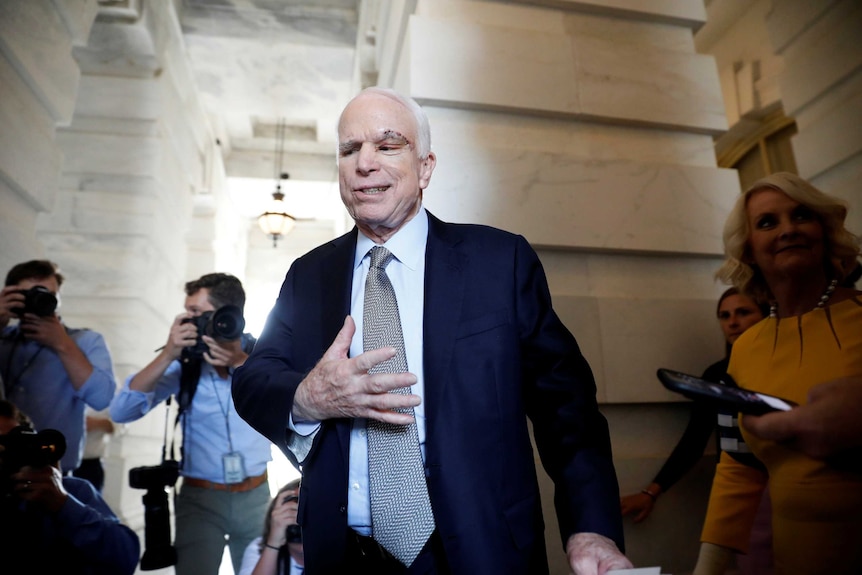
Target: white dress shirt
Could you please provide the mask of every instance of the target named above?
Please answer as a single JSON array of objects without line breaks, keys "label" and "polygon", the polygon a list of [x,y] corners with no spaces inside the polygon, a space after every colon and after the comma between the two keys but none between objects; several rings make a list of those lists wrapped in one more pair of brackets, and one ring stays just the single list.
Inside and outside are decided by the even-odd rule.
[{"label": "white dress shirt", "polygon": [[[410,391],[424,400],[414,410],[421,452],[424,459],[425,428],[423,349],[425,257],[428,231],[428,216],[423,206],[420,211],[383,245],[395,256],[387,266],[386,271],[395,292],[401,321],[409,372],[417,376],[417,382]],[[356,419],[351,431],[349,454],[348,507],[348,525],[362,535],[371,536],[371,514],[368,481],[368,457],[365,419]],[[363,354],[363,333],[364,287],[370,264],[369,250],[377,244],[359,232],[355,252],[350,314],[354,320],[356,329],[349,351],[350,358]],[[289,427],[294,433],[287,446],[301,463],[306,458],[321,422],[310,421],[294,422],[292,414],[289,419]]]},{"label": "white dress shirt", "polygon": [[[387,266],[386,271],[396,295],[404,340],[409,372],[417,376],[417,382],[410,391],[424,399],[423,340],[422,342],[424,303],[425,256],[428,231],[428,218],[425,209],[421,207],[419,213],[383,245],[395,256]],[[348,495],[348,525],[360,534],[371,536],[371,514],[368,481],[368,459],[366,429],[366,419],[356,419],[353,424],[350,441]],[[351,298],[351,314],[356,324],[356,330],[350,348],[350,356],[355,357],[363,352],[363,318],[365,281],[370,265],[368,253],[376,244],[360,232],[358,236],[354,260],[354,271]],[[424,402],[414,409],[420,446],[424,458],[425,426]]]}]

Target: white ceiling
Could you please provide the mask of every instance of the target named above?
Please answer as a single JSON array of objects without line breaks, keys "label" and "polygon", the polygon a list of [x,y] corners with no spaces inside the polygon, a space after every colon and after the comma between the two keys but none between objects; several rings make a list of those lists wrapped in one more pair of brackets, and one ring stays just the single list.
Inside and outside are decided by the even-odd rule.
[{"label": "white ceiling", "polygon": [[[223,152],[229,183],[229,191],[240,211],[250,217],[261,212],[275,188],[275,125],[280,117],[288,122],[283,169],[292,176],[282,185],[289,208],[297,210],[295,216],[330,219],[333,208],[333,186],[320,183],[335,180],[335,124],[340,111],[352,95],[359,4],[361,0],[180,0],[180,21],[193,73]],[[340,208],[335,190],[335,211]]]}]

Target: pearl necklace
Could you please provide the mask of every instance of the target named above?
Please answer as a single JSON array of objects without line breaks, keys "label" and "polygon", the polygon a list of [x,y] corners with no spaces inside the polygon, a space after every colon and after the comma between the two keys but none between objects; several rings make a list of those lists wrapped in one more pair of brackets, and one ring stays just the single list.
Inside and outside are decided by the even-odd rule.
[{"label": "pearl necklace", "polygon": [[[831,297],[836,288],[838,283],[838,279],[832,279],[817,303],[812,310],[822,309]],[[777,318],[777,304],[773,301],[770,305],[769,316],[771,318]]]}]

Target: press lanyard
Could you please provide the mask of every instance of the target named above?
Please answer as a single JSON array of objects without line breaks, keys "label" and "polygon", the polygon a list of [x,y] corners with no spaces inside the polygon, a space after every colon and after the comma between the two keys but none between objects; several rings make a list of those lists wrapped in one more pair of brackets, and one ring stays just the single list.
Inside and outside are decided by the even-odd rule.
[{"label": "press lanyard", "polygon": [[216,380],[216,375],[214,367],[210,374],[211,383],[213,384],[215,396],[220,409],[225,419],[226,430],[229,446],[229,452],[233,452],[232,440],[229,421],[230,399],[228,398],[224,405],[222,404]]}]

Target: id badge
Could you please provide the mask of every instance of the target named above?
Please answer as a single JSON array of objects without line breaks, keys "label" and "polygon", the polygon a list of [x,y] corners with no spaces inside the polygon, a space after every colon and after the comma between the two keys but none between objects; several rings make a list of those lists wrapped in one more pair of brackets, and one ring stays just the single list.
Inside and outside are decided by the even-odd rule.
[{"label": "id badge", "polygon": [[231,452],[223,455],[223,466],[225,482],[227,484],[234,484],[242,482],[246,476],[244,466],[243,454],[237,452]]}]

